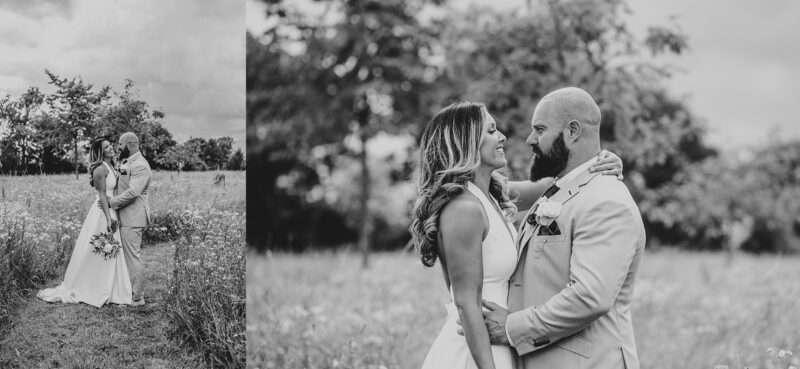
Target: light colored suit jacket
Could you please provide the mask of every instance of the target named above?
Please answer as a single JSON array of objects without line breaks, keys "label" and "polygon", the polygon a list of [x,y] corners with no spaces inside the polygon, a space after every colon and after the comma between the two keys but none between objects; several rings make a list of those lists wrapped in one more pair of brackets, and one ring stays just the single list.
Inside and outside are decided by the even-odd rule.
[{"label": "light colored suit jacket", "polygon": [[119,167],[127,173],[120,175],[114,196],[110,201],[111,206],[118,209],[118,214],[121,226],[126,227],[146,227],[150,222],[150,211],[147,192],[151,178],[151,170],[149,164],[141,154],[139,153],[133,155]]},{"label": "light colored suit jacket", "polygon": [[639,365],[631,317],[631,303],[635,277],[645,246],[645,233],[640,213],[626,186],[614,176],[591,174],[587,171],[566,183],[550,200],[563,203],[562,210],[556,219],[561,235],[538,236],[539,226],[533,227],[523,221],[518,242],[520,257],[509,287],[509,308],[512,312],[506,322],[507,333],[519,356],[519,368],[533,369],[548,368],[617,368],[638,369]]}]

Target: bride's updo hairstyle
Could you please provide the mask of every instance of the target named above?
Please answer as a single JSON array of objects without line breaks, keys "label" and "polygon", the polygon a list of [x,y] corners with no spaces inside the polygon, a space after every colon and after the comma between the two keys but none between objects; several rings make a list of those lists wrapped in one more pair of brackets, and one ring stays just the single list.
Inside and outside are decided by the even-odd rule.
[{"label": "bride's updo hairstyle", "polygon": [[103,136],[104,137],[98,137],[92,140],[90,144],[89,151],[89,168],[90,186],[94,187],[93,177],[94,171],[98,166],[102,165],[104,158],[103,141],[109,141],[107,137]]},{"label": "bride's updo hairstyle", "polygon": [[[423,265],[430,267],[434,265],[441,252],[439,241],[439,218],[442,210],[449,201],[465,191],[467,183],[473,179],[480,162],[479,148],[484,128],[484,119],[489,115],[484,104],[469,102],[459,102],[448,106],[437,113],[424,128],[419,143],[420,154],[418,164],[418,196],[413,209],[410,230],[414,244],[420,254]],[[495,170],[490,181],[490,194],[497,200],[507,217],[513,216],[517,209],[509,197],[506,178]]]}]

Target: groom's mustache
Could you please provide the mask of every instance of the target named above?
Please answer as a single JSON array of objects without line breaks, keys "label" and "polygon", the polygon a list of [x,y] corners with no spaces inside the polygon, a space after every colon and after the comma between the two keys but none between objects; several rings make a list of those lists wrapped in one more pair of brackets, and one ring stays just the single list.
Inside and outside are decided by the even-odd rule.
[{"label": "groom's mustache", "polygon": [[538,145],[534,144],[532,144],[531,147],[533,152],[537,157],[541,157],[545,155],[544,154],[540,147]]}]

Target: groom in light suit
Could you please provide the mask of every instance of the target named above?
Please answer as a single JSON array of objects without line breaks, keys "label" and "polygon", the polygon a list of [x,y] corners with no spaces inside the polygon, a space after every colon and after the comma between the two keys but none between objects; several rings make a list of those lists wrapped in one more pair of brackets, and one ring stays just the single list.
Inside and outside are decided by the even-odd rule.
[{"label": "groom in light suit", "polygon": [[556,182],[529,211],[521,226],[518,244],[518,265],[510,280],[508,310],[486,301],[485,320],[493,343],[511,345],[519,356],[518,368],[616,368],[639,369],[639,364],[631,317],[631,306],[634,282],[645,244],[645,233],[640,213],[626,186],[615,177],[589,173],[588,169],[601,149],[599,132],[601,116],[599,108],[587,91],[572,87],[557,90],[545,96],[536,107],[532,120],[532,132],[527,141],[536,155],[531,170],[533,180],[554,175]]},{"label": "groom in light suit", "polygon": [[139,150],[139,139],[133,132],[126,132],[120,136],[118,143],[120,150],[120,156],[123,160],[120,166],[120,176],[114,197],[109,200],[110,206],[118,211],[120,223],[120,236],[127,266],[130,273],[133,295],[133,306],[142,306],[145,302],[142,293],[142,274],[144,266],[141,256],[141,246],[144,229],[150,222],[150,212],[147,193],[151,178],[151,168]]}]

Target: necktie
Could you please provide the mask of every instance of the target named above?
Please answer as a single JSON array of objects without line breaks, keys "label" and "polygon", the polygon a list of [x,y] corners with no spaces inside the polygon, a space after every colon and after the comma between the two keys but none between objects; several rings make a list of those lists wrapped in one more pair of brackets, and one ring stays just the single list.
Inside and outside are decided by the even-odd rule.
[{"label": "necktie", "polygon": [[547,198],[548,198],[557,192],[560,188],[555,183],[549,187],[544,193],[543,196]]}]

